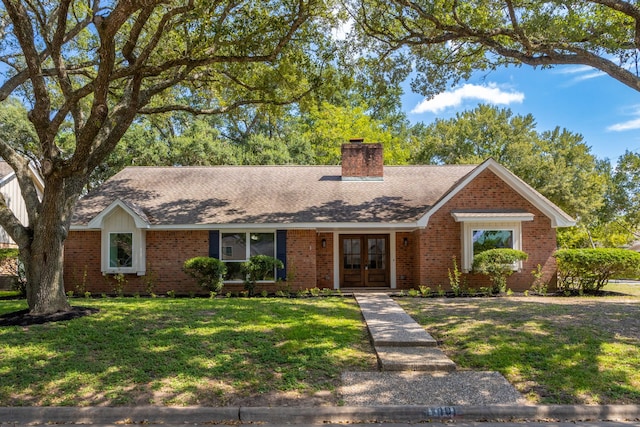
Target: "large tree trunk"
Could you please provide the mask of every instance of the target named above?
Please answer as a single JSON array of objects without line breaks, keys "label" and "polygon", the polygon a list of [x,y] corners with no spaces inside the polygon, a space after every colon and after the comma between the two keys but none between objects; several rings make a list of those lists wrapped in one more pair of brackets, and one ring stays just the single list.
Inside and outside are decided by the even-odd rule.
[{"label": "large tree trunk", "polygon": [[50,229],[56,231],[44,232],[43,227],[38,227],[41,232],[34,232],[34,238],[30,250],[20,252],[25,267],[27,300],[31,314],[44,314],[62,311],[68,311],[70,307],[65,294],[63,278],[63,255],[64,241],[60,226]]},{"label": "large tree trunk", "polygon": [[67,236],[71,212],[77,197],[65,197],[70,191],[70,180],[65,183],[64,179],[50,176],[45,178],[45,190],[37,221],[29,227],[32,233],[28,247],[20,247],[21,257],[25,267],[27,301],[31,314],[45,314],[71,310],[65,293],[63,277],[64,242]]}]

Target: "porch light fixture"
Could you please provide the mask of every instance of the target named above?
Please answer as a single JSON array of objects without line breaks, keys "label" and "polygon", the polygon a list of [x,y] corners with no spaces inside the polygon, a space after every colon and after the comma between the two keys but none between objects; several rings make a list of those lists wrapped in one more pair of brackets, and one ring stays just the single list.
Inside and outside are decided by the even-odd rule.
[{"label": "porch light fixture", "polygon": [[321,242],[322,247],[325,248],[326,248],[326,239],[323,238]]},{"label": "porch light fixture", "polygon": [[408,239],[409,238],[405,237],[403,239],[403,246],[406,247],[408,246]]}]

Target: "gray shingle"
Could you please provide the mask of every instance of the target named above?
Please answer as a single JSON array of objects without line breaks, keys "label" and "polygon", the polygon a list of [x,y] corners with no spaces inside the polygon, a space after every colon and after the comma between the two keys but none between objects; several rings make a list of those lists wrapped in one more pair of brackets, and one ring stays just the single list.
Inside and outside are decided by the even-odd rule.
[{"label": "gray shingle", "polygon": [[107,181],[96,191],[80,200],[73,221],[74,225],[84,225],[117,199],[135,206],[143,212],[152,225],[299,223],[394,223],[413,222],[423,215],[460,180],[477,166],[452,165],[448,166],[385,166],[383,182],[348,182],[340,180],[341,166],[231,166],[209,167],[128,167]]}]

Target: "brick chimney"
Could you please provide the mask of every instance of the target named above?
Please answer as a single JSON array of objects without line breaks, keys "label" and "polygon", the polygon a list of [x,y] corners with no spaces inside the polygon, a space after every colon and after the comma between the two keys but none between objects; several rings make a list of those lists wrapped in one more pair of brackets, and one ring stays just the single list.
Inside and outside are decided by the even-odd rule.
[{"label": "brick chimney", "polygon": [[383,181],[383,149],[382,144],[378,143],[364,144],[362,138],[349,139],[349,143],[342,144],[341,154],[342,152],[342,180],[349,181]]}]

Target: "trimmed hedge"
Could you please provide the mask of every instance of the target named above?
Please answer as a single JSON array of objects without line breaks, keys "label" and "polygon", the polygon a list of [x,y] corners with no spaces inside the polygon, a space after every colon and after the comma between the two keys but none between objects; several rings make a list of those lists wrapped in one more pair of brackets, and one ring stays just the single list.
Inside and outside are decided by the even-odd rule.
[{"label": "trimmed hedge", "polygon": [[492,292],[497,293],[506,291],[506,283],[507,279],[513,272],[513,267],[514,263],[528,259],[528,255],[524,252],[519,250],[504,248],[497,248],[484,251],[474,256],[473,263],[473,271],[489,276],[492,283]]},{"label": "trimmed hedge", "polygon": [[207,257],[195,257],[184,262],[183,271],[192,277],[196,279],[198,284],[205,289],[218,293],[223,289],[223,277],[226,273],[227,269],[226,265],[219,259]]},{"label": "trimmed hedge", "polygon": [[265,255],[256,255],[249,258],[249,260],[241,264],[242,271],[245,276],[244,287],[249,292],[249,296],[253,296],[254,294],[257,281],[266,280],[270,279],[273,275],[276,268],[280,269],[284,268],[284,264],[279,260],[273,257]]},{"label": "trimmed hedge", "polygon": [[634,277],[640,274],[640,253],[624,249],[602,248],[594,249],[564,249],[556,251],[554,256],[557,260],[558,268],[558,291],[596,292],[603,288],[611,278],[626,275]]}]

